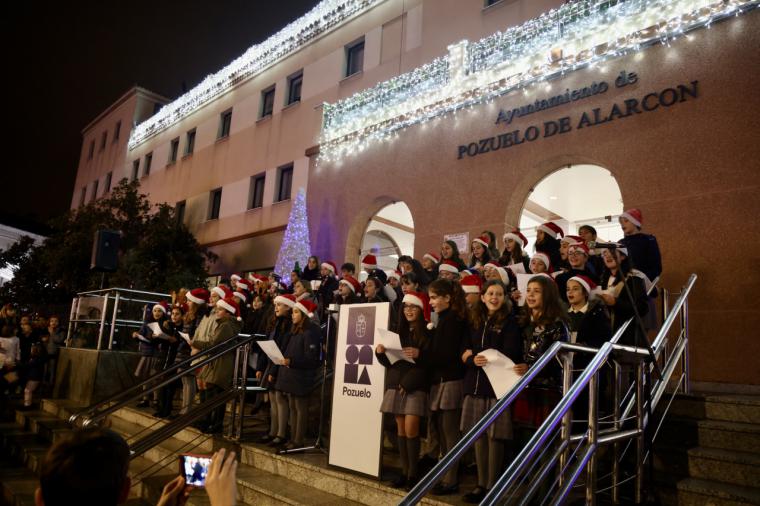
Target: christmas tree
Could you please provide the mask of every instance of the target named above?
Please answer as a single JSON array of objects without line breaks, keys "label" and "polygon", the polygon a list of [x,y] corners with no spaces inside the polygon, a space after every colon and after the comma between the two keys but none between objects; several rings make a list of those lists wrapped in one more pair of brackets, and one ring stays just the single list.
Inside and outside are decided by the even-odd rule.
[{"label": "christmas tree", "polygon": [[306,209],[305,190],[300,188],[294,201],[292,206],[284,236],[278,255],[275,267],[275,273],[281,276],[284,282],[289,283],[290,273],[294,269],[297,264],[302,265],[306,265],[310,252],[310,243]]}]

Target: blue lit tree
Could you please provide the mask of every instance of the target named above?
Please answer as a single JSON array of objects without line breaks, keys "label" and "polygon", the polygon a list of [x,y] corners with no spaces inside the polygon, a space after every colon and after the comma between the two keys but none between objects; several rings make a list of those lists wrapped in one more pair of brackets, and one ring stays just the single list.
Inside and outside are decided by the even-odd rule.
[{"label": "blue lit tree", "polygon": [[294,201],[292,206],[284,236],[278,255],[275,267],[275,272],[282,277],[285,283],[289,283],[290,273],[294,268],[297,261],[302,270],[306,265],[310,252],[310,243],[306,209],[305,190],[300,188]]}]

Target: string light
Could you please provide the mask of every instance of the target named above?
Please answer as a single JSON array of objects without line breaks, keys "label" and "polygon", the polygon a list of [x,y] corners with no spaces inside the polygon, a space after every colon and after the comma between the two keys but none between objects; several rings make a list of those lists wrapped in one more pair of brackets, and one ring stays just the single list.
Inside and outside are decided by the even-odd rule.
[{"label": "string light", "polygon": [[297,261],[301,269],[305,268],[310,254],[310,243],[306,207],[306,197],[304,188],[300,188],[292,206],[283,239],[277,258],[274,271],[287,283],[290,278],[290,273],[295,267]]},{"label": "string light", "polygon": [[449,54],[405,74],[398,76],[332,104],[325,104],[318,165],[325,161],[335,161],[368,148],[374,142],[391,138],[404,128],[481,104],[520,88],[529,95],[529,87],[561,77],[569,72],[599,64],[609,59],[636,52],[657,43],[665,45],[695,29],[709,26],[714,22],[758,7],[759,0],[579,0],[561,6],[523,24],[472,43],[465,41],[449,46]]},{"label": "string light", "polygon": [[301,17],[261,43],[253,46],[231,63],[219,71],[206,77],[202,82],[174,101],[164,106],[152,117],[136,126],[131,132],[128,147],[131,150],[147,139],[172,125],[222,94],[302,47],[320,35],[342,23],[356,14],[384,1],[385,0],[322,0],[318,5]]}]

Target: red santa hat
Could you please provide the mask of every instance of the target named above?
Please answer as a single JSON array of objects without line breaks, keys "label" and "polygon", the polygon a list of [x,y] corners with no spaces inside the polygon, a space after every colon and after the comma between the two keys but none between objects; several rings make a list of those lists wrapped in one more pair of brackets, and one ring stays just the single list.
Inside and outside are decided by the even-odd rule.
[{"label": "red santa hat", "polygon": [[567,281],[575,281],[579,283],[585,290],[590,299],[591,297],[592,291],[597,287],[596,283],[588,277],[584,275],[577,275],[572,277]]},{"label": "red santa hat", "polygon": [[562,238],[561,242],[571,244],[569,245],[584,243],[585,241],[580,236],[574,235],[567,235]]},{"label": "red santa hat", "polygon": [[312,318],[318,306],[316,304],[309,300],[304,299],[299,301],[295,303],[294,308],[299,310],[303,313],[310,318]]},{"label": "red santa hat", "polygon": [[507,240],[511,239],[520,244],[523,249],[527,247],[528,241],[526,237],[517,229],[515,229],[510,232],[504,233],[503,240],[506,247]]},{"label": "red santa hat", "polygon": [[426,322],[430,322],[431,316],[431,307],[429,302],[429,298],[427,294],[423,292],[416,292],[412,291],[405,294],[402,300],[402,304],[409,304],[414,305],[422,309],[423,315]]},{"label": "red santa hat", "polygon": [[204,288],[195,288],[186,294],[186,299],[199,305],[208,303],[210,292]]},{"label": "red santa hat", "polygon": [[296,297],[292,294],[284,294],[274,297],[274,303],[282,304],[286,305],[291,308],[295,307],[296,301]]},{"label": "red santa hat", "polygon": [[439,272],[442,271],[450,272],[455,274],[459,274],[459,269],[456,263],[451,260],[445,259],[447,260],[443,260],[439,266]]},{"label": "red santa hat", "polygon": [[220,299],[228,298],[233,296],[233,293],[231,289],[224,285],[218,285],[211,290],[212,293],[216,293]]},{"label": "red santa hat", "polygon": [[585,242],[581,242],[579,243],[571,244],[568,249],[568,254],[574,251],[580,251],[588,257],[590,253],[589,254],[589,249]]},{"label": "red santa hat", "polygon": [[325,261],[321,263],[321,268],[323,268],[329,270],[334,276],[337,272],[337,268],[335,264],[331,261]]},{"label": "red santa hat", "polygon": [[217,307],[221,307],[240,320],[240,311],[238,303],[233,297],[226,297],[228,298],[220,299],[217,303]]},{"label": "red santa hat", "polygon": [[642,212],[636,208],[631,209],[627,210],[620,215],[620,218],[624,218],[635,225],[637,228],[641,228],[643,220]]},{"label": "red santa hat", "polygon": [[560,237],[564,237],[564,233],[562,229],[557,225],[553,222],[545,222],[537,228],[553,238],[556,239],[559,234]]},{"label": "red santa hat", "polygon": [[397,270],[388,270],[384,272],[389,280],[392,278],[397,279],[399,282],[402,274],[401,271]]},{"label": "red santa hat", "polygon": [[486,235],[482,235],[472,240],[472,243],[477,243],[481,244],[484,248],[488,249],[489,247],[490,238]]},{"label": "red santa hat", "polygon": [[432,252],[428,252],[423,255],[423,259],[427,258],[434,262],[436,264],[440,263],[440,259],[439,256]]},{"label": "red santa hat", "polygon": [[377,268],[377,260],[375,256],[376,255],[368,254],[361,260],[361,268],[371,270]]},{"label": "red santa hat", "polygon": [[245,304],[247,300],[247,296],[245,292],[243,291],[238,291],[240,290],[233,292],[233,297],[237,298],[238,299],[244,304]]},{"label": "red santa hat", "polygon": [[237,286],[238,290],[244,290],[250,292],[253,288],[253,283],[250,281],[245,279],[241,279],[237,281]]},{"label": "red santa hat", "polygon": [[483,282],[481,277],[477,275],[470,274],[461,279],[461,287],[465,293],[474,293],[481,294]]},{"label": "red santa hat", "polygon": [[351,289],[353,293],[357,293],[361,291],[361,285],[358,280],[353,277],[349,275],[347,275],[341,279],[339,283],[347,285]]},{"label": "red santa hat", "polygon": [[164,301],[160,301],[153,306],[153,310],[157,309],[161,310],[164,314],[167,314],[169,310],[169,305]]},{"label": "red santa hat", "polygon": [[551,271],[552,270],[549,256],[544,253],[540,252],[538,252],[534,254],[532,258],[534,258],[542,262],[546,267],[547,271]]},{"label": "red santa hat", "polygon": [[242,277],[241,275],[237,273],[233,273],[230,277],[231,284],[233,284],[234,285],[237,281],[242,279]]}]

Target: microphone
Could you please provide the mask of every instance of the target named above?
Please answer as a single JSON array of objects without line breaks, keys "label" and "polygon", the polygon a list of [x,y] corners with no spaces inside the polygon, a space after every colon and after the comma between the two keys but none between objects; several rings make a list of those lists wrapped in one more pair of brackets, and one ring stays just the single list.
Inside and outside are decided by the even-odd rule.
[{"label": "microphone", "polygon": [[587,246],[591,249],[608,249],[613,250],[624,247],[624,245],[617,243],[612,242],[592,241],[588,241]]}]

